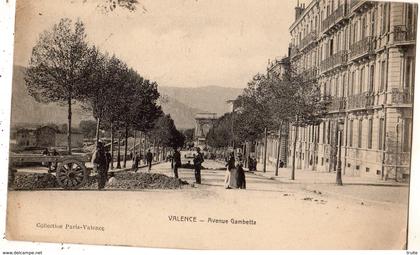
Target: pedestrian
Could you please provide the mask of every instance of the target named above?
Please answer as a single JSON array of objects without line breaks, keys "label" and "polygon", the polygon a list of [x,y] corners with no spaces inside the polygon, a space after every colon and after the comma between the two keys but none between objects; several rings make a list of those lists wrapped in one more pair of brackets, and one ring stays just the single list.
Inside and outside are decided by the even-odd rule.
[{"label": "pedestrian", "polygon": [[105,152],[106,160],[106,176],[108,176],[108,173],[112,159],[112,156],[109,150],[111,148],[107,147],[106,148],[106,154]]},{"label": "pedestrian", "polygon": [[242,156],[239,152],[238,154],[238,158],[236,161],[237,180],[237,184],[239,189],[246,189],[246,184],[245,173],[243,167]]},{"label": "pedestrian", "polygon": [[[53,149],[51,153],[52,156],[59,156],[59,154],[56,149]],[[55,159],[54,164],[54,171],[56,171],[58,166],[58,159]]]},{"label": "pedestrian", "polygon": [[193,159],[196,183],[199,184],[201,184],[201,170],[202,164],[204,161],[204,159],[199,147],[197,147],[196,150],[197,154],[194,155],[194,159]]},{"label": "pedestrian", "polygon": [[112,186],[116,184],[117,182],[117,178],[116,180],[114,172],[110,172],[109,174],[108,185]]},{"label": "pedestrian", "polygon": [[285,164],[282,160],[280,160],[279,165],[280,168],[283,168]]},{"label": "pedestrian", "polygon": [[134,156],[133,160],[132,169],[135,172],[139,171],[138,170],[140,160],[140,156],[139,153],[135,153]]},{"label": "pedestrian", "polygon": [[232,187],[231,188],[230,183],[232,178],[231,174],[233,173],[231,172],[235,167],[235,163],[234,152],[231,152],[230,157],[228,160],[228,161],[225,166],[226,166],[226,170],[225,181],[224,187],[227,189],[231,189]]},{"label": "pedestrian", "polygon": [[[42,165],[48,168],[48,173],[51,173],[51,162],[42,162]],[[49,148],[45,148],[43,152],[42,153],[43,156],[46,157],[50,155],[50,153],[48,149]]]},{"label": "pedestrian", "polygon": [[103,144],[100,140],[99,142],[98,140],[95,152],[93,154],[92,159],[92,163],[97,170],[98,188],[100,190],[102,190],[105,186],[106,181],[107,181],[106,175],[106,171],[107,167],[106,166],[107,162],[106,155]]},{"label": "pedestrian", "polygon": [[150,148],[146,154],[146,159],[148,167],[148,171],[150,172],[151,170],[153,158],[153,155],[151,151],[150,152]]},{"label": "pedestrian", "polygon": [[173,160],[172,158],[173,165],[174,177],[178,179],[179,178],[178,175],[178,169],[181,165],[181,156],[179,150],[178,152],[178,148],[176,148],[174,149]]}]

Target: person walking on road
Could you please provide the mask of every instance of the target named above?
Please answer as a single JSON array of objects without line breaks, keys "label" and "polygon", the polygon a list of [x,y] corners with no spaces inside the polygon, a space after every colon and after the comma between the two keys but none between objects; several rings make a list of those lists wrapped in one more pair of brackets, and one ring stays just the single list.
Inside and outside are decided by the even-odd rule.
[{"label": "person walking on road", "polygon": [[224,186],[226,189],[230,189],[232,188],[230,184],[231,180],[235,177],[232,177],[232,171],[235,167],[235,163],[234,152],[231,152],[230,157],[228,160],[227,164],[225,165],[227,169],[225,177],[225,182]]},{"label": "person walking on road", "polygon": [[109,150],[111,148],[107,147],[106,147],[105,151],[106,161],[106,179],[108,179],[108,174],[110,166],[112,160],[112,156]]},{"label": "person walking on road", "polygon": [[105,187],[105,184],[107,181],[106,171],[107,167],[107,160],[105,150],[102,142],[98,140],[96,149],[92,157],[92,163],[97,170],[98,185],[98,189],[101,190]]},{"label": "person walking on road", "polygon": [[150,148],[146,154],[146,159],[148,167],[148,171],[150,172],[151,170],[153,158],[153,155],[151,151],[150,152]]},{"label": "person walking on road", "polygon": [[237,185],[239,189],[246,189],[246,184],[245,173],[243,167],[243,163],[242,156],[239,152],[236,164],[237,178]]},{"label": "person walking on road", "polygon": [[178,169],[181,165],[181,156],[179,150],[178,152],[178,148],[175,148],[174,150],[173,159],[172,157],[173,165],[174,177],[178,179],[179,178],[178,175]]},{"label": "person walking on road", "polygon": [[140,157],[139,153],[135,153],[134,156],[133,160],[132,169],[135,172],[137,172],[139,167]]},{"label": "person walking on road", "polygon": [[204,161],[203,155],[201,154],[200,149],[198,146],[196,150],[197,154],[194,157],[193,161],[194,165],[195,176],[196,182],[197,184],[201,184],[201,166]]}]

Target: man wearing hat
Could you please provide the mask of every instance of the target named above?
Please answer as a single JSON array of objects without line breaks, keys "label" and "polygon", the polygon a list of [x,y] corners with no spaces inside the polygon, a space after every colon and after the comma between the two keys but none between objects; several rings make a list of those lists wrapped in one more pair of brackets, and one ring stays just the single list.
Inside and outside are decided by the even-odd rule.
[{"label": "man wearing hat", "polygon": [[199,147],[196,148],[197,154],[194,155],[193,163],[194,163],[195,176],[196,182],[197,184],[201,184],[201,165],[204,161],[203,155],[201,154],[200,149]]},{"label": "man wearing hat", "polygon": [[97,170],[98,188],[100,190],[102,190],[105,186],[105,184],[107,180],[107,160],[105,150],[102,141],[98,141],[97,144],[95,152],[93,154],[92,159],[92,163]]}]

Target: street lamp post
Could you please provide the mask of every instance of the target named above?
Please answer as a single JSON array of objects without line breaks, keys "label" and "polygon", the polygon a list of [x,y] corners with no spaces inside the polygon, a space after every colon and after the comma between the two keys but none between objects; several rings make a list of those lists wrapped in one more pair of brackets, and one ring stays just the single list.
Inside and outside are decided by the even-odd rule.
[{"label": "street lamp post", "polygon": [[339,123],[338,121],[338,163],[336,177],[336,184],[341,186],[342,184],[343,186],[342,177],[342,167],[341,156],[342,138],[342,134],[344,126],[344,123],[340,121]]}]

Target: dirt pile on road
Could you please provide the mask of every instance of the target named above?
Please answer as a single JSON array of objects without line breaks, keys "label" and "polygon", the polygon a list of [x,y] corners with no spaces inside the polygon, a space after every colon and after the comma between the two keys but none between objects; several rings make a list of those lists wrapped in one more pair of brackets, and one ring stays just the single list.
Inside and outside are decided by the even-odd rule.
[{"label": "dirt pile on road", "polygon": [[46,173],[19,173],[15,175],[15,178],[12,184],[12,188],[16,190],[27,190],[40,189],[57,188],[58,184],[54,175]]},{"label": "dirt pile on road", "polygon": [[[188,183],[179,179],[167,176],[163,174],[151,173],[141,173],[117,172],[115,175],[116,181],[112,184],[107,183],[105,188],[112,189],[130,190],[149,189],[177,189]],[[44,173],[20,173],[16,175],[11,188],[15,190],[33,190],[42,189],[59,188],[55,175]],[[97,176],[89,176],[89,177],[85,185],[80,189],[98,189]]]},{"label": "dirt pile on road", "polygon": [[171,177],[167,176],[163,174],[151,173],[142,173],[120,172],[116,172],[115,175],[116,180],[115,184],[107,184],[106,188],[135,190],[138,189],[176,189],[180,188],[184,185],[188,184],[187,182]]}]

